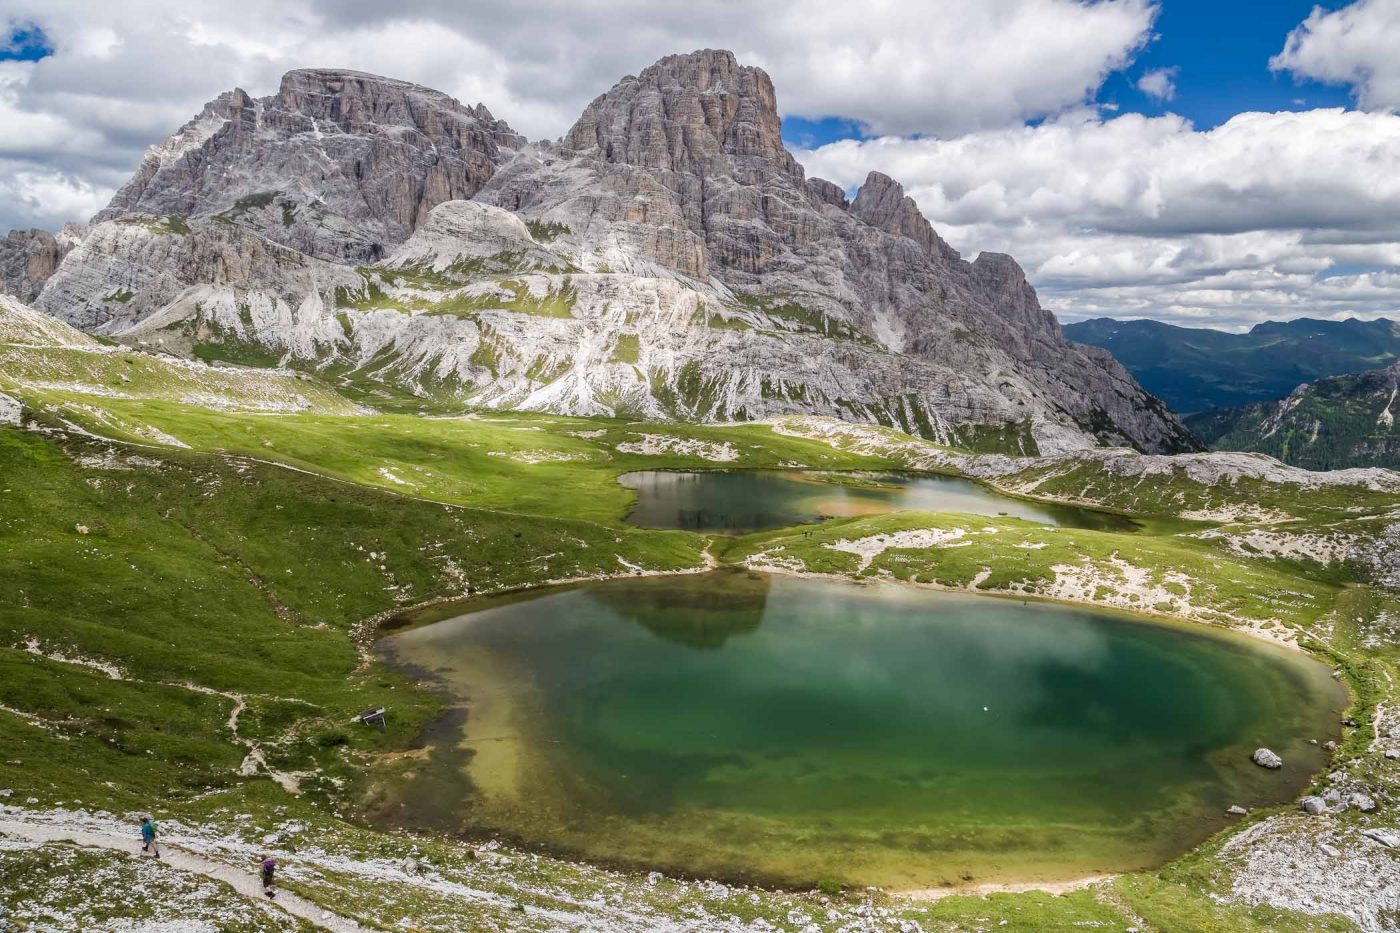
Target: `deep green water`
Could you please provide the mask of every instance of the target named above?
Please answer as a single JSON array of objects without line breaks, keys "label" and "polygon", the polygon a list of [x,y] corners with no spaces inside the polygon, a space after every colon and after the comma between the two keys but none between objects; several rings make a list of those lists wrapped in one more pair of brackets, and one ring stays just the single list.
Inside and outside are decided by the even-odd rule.
[{"label": "deep green water", "polygon": [[[1182,852],[1224,824],[1226,806],[1281,803],[1302,789],[1323,760],[1316,741],[1333,735],[1344,696],[1323,666],[1298,654],[1202,627],[1145,622],[1096,611],[919,590],[721,572],[704,575],[621,580],[479,603],[475,612],[382,639],[385,657],[434,675],[462,703],[425,738],[429,754],[409,776],[391,780],[379,815],[397,825],[465,833],[490,832],[595,860],[737,879],[805,885],[826,877],[907,888],[975,881],[1051,880],[1151,866]],[[1249,753],[1261,744],[1280,752],[1287,767],[1271,773],[1250,764]]]},{"label": "deep green water", "polygon": [[1122,516],[1086,509],[1028,502],[1001,496],[976,483],[959,478],[930,475],[808,473],[793,471],[715,471],[691,472],[645,471],[624,474],[618,481],[638,492],[638,501],[628,517],[629,523],[643,527],[735,533],[745,533],[834,518],[912,510],[955,512],[993,516],[1008,515],[1046,524],[1109,530],[1133,530],[1134,522]]}]

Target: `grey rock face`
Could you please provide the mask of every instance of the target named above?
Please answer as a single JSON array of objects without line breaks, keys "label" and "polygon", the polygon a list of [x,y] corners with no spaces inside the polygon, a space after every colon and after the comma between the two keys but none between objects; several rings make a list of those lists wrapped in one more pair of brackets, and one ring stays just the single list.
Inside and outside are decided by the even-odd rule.
[{"label": "grey rock face", "polygon": [[915,201],[904,194],[903,186],[884,174],[872,171],[868,175],[850,208],[854,215],[875,227],[913,240],[925,248],[929,253],[950,261],[960,259],[960,254],[940,238],[919,210]]},{"label": "grey rock face", "polygon": [[1280,769],[1283,765],[1283,759],[1271,750],[1266,748],[1259,748],[1253,754],[1251,759],[1255,764],[1267,769]]},{"label": "grey rock face", "polygon": [[[22,406],[17,400],[0,392],[0,424],[17,426],[22,423]],[[9,791],[4,791],[0,796],[9,796]]]},{"label": "grey rock face", "polygon": [[[216,99],[166,143],[156,146],[38,298],[39,306],[85,328],[148,335],[177,323],[256,319],[276,326],[238,329],[243,338],[319,362],[379,359],[375,374],[420,392],[451,384],[465,402],[586,414],[634,413],[737,420],[804,411],[888,424],[940,440],[1046,454],[1108,443],[1161,453],[1197,449],[1193,437],[1104,352],[1069,344],[1011,257],[985,253],[969,264],[939,237],[894,180],[874,172],[852,202],[832,183],[810,178],[782,144],[774,89],[767,75],[722,51],[670,56],[598,97],[558,143],[530,146],[487,111],[410,84],[346,71],[291,71],[277,94],[257,101],[237,89]],[[549,297],[556,312],[567,294],[568,314],[521,313]],[[255,299],[296,313],[251,314]],[[469,198],[495,214],[454,207]]]},{"label": "grey rock face", "polygon": [[342,285],[360,282],[351,269],[317,259],[271,241],[242,226],[207,219],[175,224],[142,219],[101,222],[93,227],[47,284],[36,306],[71,324],[93,332],[118,333],[134,324],[169,315],[186,291],[198,287],[226,287],[242,294],[263,293],[296,305]]},{"label": "grey rock face", "polygon": [[271,240],[318,257],[354,262],[380,258],[411,233],[438,203],[472,196],[522,139],[481,105],[466,107],[442,93],[405,82],[345,70],[307,69],[287,73],[277,95],[255,100],[240,89],[221,95],[169,140],[149,151],[137,173],[93,220],[102,221],[143,216],[216,217],[252,228]]},{"label": "grey rock face", "polygon": [[847,328],[890,352],[918,359],[991,389],[991,404],[955,387],[939,408],[951,418],[985,425],[1031,423],[1038,446],[1049,451],[1106,441],[1163,452],[1198,448],[1183,427],[1106,354],[1068,345],[1013,261],[993,254],[967,264],[937,236],[896,182],[874,172],[851,204],[829,181],[809,180],[782,146],[773,87],[763,71],[739,65],[730,53],[708,50],[666,58],[596,99],[556,149],[504,166],[476,197],[529,217],[569,224],[584,268],[625,268],[680,276],[726,290],[749,304],[779,305]]},{"label": "grey rock face", "polygon": [[0,240],[0,294],[12,295],[26,302],[33,302],[74,242],[73,231],[66,230],[58,238],[43,229],[14,230],[5,238]]}]

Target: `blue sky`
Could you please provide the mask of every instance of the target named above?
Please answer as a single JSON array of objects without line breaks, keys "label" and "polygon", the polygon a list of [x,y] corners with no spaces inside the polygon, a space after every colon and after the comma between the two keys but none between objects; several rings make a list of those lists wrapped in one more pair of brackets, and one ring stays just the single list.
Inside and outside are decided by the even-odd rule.
[{"label": "blue sky", "polygon": [[1242,329],[1266,319],[1400,316],[1400,117],[1400,4],[1392,0],[1270,0],[1160,0],[1127,63],[1111,63],[1106,77],[1075,103],[972,131],[881,133],[849,115],[785,120],[784,136],[810,171],[854,191],[872,167],[898,179],[944,237],[967,256],[983,249],[1008,252],[1020,259],[1044,301],[1065,321],[1097,316],[1148,317],[1184,324]]},{"label": "blue sky", "polygon": [[[1268,60],[1282,49],[1288,33],[1306,18],[1315,5],[1334,10],[1347,4],[1338,2],[1320,3],[1309,0],[1165,0],[1154,27],[1156,37],[1128,71],[1111,76],[1099,93],[1099,101],[1146,113],[1159,113],[1169,110],[1190,118],[1198,129],[1210,129],[1244,110],[1295,110],[1349,105],[1349,89],[1307,81],[1301,84],[1290,75],[1271,73]],[[1169,102],[1156,101],[1136,89],[1136,80],[1142,73],[1155,68],[1175,68],[1176,96]]]},{"label": "blue sky", "polygon": [[14,28],[6,37],[0,48],[0,61],[37,61],[49,55],[52,51],[46,38],[41,31],[35,28]]}]

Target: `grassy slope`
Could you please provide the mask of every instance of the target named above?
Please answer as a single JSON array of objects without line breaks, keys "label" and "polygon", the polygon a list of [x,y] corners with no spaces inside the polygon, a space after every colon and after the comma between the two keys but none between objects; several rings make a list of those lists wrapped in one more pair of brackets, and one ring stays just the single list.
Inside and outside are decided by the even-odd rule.
[{"label": "grassy slope", "polygon": [[[949,587],[1055,596],[1056,567],[1092,567],[1103,580],[1095,600],[1108,604],[1122,594],[1128,609],[1216,620],[1279,620],[1288,626],[1308,626],[1330,611],[1339,587],[1259,561],[1226,555],[1212,542],[1181,535],[1146,532],[1132,535],[1077,529],[1058,529],[1016,519],[907,512],[898,514],[825,523],[816,530],[760,533],[736,541],[724,557],[744,561],[760,556],[801,562],[807,572],[842,575],[860,579],[884,577]],[[834,542],[926,529],[964,532],[954,547],[888,548],[862,569],[857,554],[827,547]],[[1116,560],[1143,572],[1147,588],[1160,591],[1160,601],[1131,594],[1126,574],[1113,568]],[[1191,582],[1177,582],[1181,574]]]},{"label": "grassy slope", "polygon": [[221,368],[105,346],[30,346],[0,343],[0,390],[36,398],[46,393],[84,404],[123,400],[165,400],[177,404],[210,406],[235,411],[318,411],[323,413],[352,414],[357,407],[319,383],[284,373]]},{"label": "grassy slope", "polygon": [[[646,568],[682,569],[699,563],[699,542],[683,534],[610,528],[570,519],[531,518],[443,506],[269,466],[241,464],[179,451],[131,455],[85,439],[58,439],[6,429],[0,432],[0,474],[10,492],[0,505],[0,572],[14,594],[0,608],[0,704],[62,724],[67,740],[52,741],[22,719],[0,717],[6,739],[41,742],[48,750],[16,766],[0,762],[0,784],[57,799],[100,778],[116,778],[129,804],[226,782],[245,754],[224,725],[233,701],[183,688],[186,683],[253,698],[240,723],[243,738],[283,741],[295,721],[298,740],[272,750],[291,770],[321,763],[354,711],[393,696],[395,727],[385,739],[355,731],[350,739],[378,748],[405,741],[432,707],[432,700],[377,672],[356,673],[358,654],[347,632],[360,620],[398,605],[464,592],[464,578],[478,591],[619,570],[619,557]],[[35,637],[46,653],[99,659],[119,667],[127,679],[114,680],[99,671],[45,659],[21,647]]]},{"label": "grassy slope", "polygon": [[[152,426],[194,448],[274,461],[344,480],[438,501],[493,509],[609,521],[622,519],[634,493],[611,480],[629,470],[666,468],[771,467],[794,462],[821,467],[878,468],[896,465],[891,458],[844,454],[818,442],[778,435],[765,425],[649,425],[620,421],[520,414],[446,418],[385,414],[350,418],[314,413],[263,416],[256,418],[157,401],[93,400],[95,405],[62,393],[34,393],[70,420],[89,429],[135,441],[145,440],[140,429]],[[650,434],[731,446],[737,458],[718,462],[703,455],[647,455],[617,451],[616,444],[639,441]]]},{"label": "grassy slope", "polygon": [[[246,833],[227,813],[283,808],[316,826],[318,837],[358,852],[405,852],[409,842],[337,821],[331,814],[357,787],[365,758],[403,746],[437,707],[435,698],[378,669],[360,670],[351,632],[358,621],[398,606],[463,592],[466,580],[478,591],[620,569],[618,558],[660,571],[698,565],[703,541],[689,534],[634,530],[618,524],[631,495],[611,479],[629,468],[719,466],[706,456],[625,454],[614,446],[647,432],[734,446],[739,467],[798,462],[827,467],[875,467],[907,462],[899,450],[840,451],[822,442],[776,434],[766,427],[653,426],[528,416],[441,420],[394,416],[245,415],[181,406],[160,392],[147,399],[96,398],[68,389],[24,389],[26,402],[143,447],[0,427],[0,575],[18,594],[0,607],[0,704],[21,714],[0,713],[0,785],[47,806],[72,799],[117,809],[149,806],[154,799],[191,819],[225,820],[227,832]],[[1336,567],[1231,556],[1216,542],[1183,536],[1200,526],[1158,520],[1137,534],[1053,532],[1012,520],[905,514],[823,525],[810,539],[779,532],[727,543],[731,560],[782,545],[825,572],[852,573],[854,557],[819,547],[832,540],[916,528],[996,525],[999,530],[968,549],[885,552],[872,568],[964,586],[985,566],[993,571],[982,586],[1046,579],[1055,563],[1128,561],[1149,568],[1173,567],[1206,584],[1192,590],[1192,603],[1246,619],[1268,614],[1310,628],[1342,601],[1333,645],[1356,664],[1358,683],[1374,684],[1395,659],[1362,647],[1372,590],[1341,588]],[[1318,921],[1216,904],[1205,895],[1223,881],[1169,872],[1125,878],[1107,889],[1056,899],[1037,894],[959,899],[897,908],[929,929],[951,929],[988,915],[1008,920],[1008,929],[1062,928],[1081,922],[1123,923],[1131,910],[1160,929],[1308,929]],[[304,891],[369,917],[395,912],[450,929],[452,904],[434,905],[392,884],[341,883],[325,875]],[[697,886],[641,887],[631,893],[667,916],[712,901],[787,928],[786,912],[811,903],[775,894],[716,899]],[[235,773],[250,740],[259,742],[274,769],[311,772],[303,798],[290,798],[268,781]],[[530,871],[580,897],[618,883],[614,876],[549,860],[531,860]],[[346,725],[352,712],[378,702],[391,706],[391,730],[384,736]],[[509,867],[492,877],[522,900],[540,896]],[[412,842],[474,872],[460,845]],[[150,447],[148,426],[175,437],[195,450]],[[1328,500],[1304,521],[1337,520],[1348,506]],[[232,693],[248,697],[236,736],[228,729]],[[117,665],[122,680],[74,662],[86,659]],[[325,475],[313,475],[244,459],[254,456]],[[531,463],[542,450],[576,459]],[[47,659],[24,649],[36,637],[41,652],[69,660]]]}]

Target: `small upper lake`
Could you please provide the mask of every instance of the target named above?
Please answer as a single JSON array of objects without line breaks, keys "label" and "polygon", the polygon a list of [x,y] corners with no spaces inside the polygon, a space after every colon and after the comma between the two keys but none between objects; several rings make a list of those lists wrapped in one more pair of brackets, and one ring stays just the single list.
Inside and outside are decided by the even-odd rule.
[{"label": "small upper lake", "polygon": [[691,472],[646,471],[623,474],[618,481],[638,492],[638,502],[626,520],[641,527],[739,534],[837,518],[913,510],[954,512],[996,516],[1012,516],[1040,523],[1106,530],[1132,530],[1138,526],[1125,516],[1081,508],[1029,502],[1000,495],[976,483],[956,477],[891,473],[841,473],[786,471],[715,471]]},{"label": "small upper lake", "polygon": [[[453,709],[423,737],[424,750],[386,778],[374,814],[388,823],[433,831],[498,834],[567,854],[635,867],[797,885],[825,879],[908,888],[975,882],[1052,880],[1159,865],[1226,825],[1226,807],[1271,805],[1293,799],[1325,761],[1317,742],[1336,736],[1345,695],[1326,667],[1298,653],[1200,626],[1146,622],[1101,611],[893,586],[868,586],[729,571],[700,575],[627,579],[470,602],[467,614],[382,638],[378,649],[388,661],[441,684]],[[1249,757],[1262,744],[1283,755],[1282,771],[1263,771]]]}]

